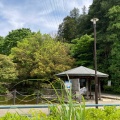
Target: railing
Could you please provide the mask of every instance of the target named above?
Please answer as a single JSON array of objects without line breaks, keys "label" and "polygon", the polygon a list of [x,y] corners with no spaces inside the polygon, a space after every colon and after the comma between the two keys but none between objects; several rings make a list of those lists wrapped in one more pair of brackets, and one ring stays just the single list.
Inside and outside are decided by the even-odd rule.
[{"label": "railing", "polygon": [[[2,106],[4,105],[0,106],[0,109],[16,109],[14,108],[22,109],[35,108],[49,108],[51,106],[55,106],[55,104],[50,104],[46,105],[8,105]],[[99,106],[97,107],[111,106],[120,106],[120,104],[85,104],[85,107],[94,107]],[[80,104],[75,104],[73,105],[77,107],[79,105]]]},{"label": "railing", "polygon": [[[0,102],[1,103],[7,102],[11,100],[13,105],[17,104],[16,103],[16,100],[22,102],[29,103],[27,102],[35,101],[36,99],[36,103],[37,105],[40,101],[40,99],[45,99],[43,100],[50,99],[57,99],[57,97],[56,92],[59,96],[63,91],[66,92],[64,90],[60,89],[55,89],[57,90],[51,89],[42,89],[42,93],[41,93],[38,91],[37,91],[34,93],[30,95],[25,95],[15,90],[11,92],[10,92],[6,95],[0,95],[3,97],[7,97],[8,99],[1,101]],[[28,100],[24,99],[29,97],[34,97],[32,99]],[[17,96],[25,97],[22,99],[21,99]]]},{"label": "railing", "polygon": [[[9,93],[5,95],[1,95],[1,97],[6,97],[9,99],[1,100],[0,103],[2,103],[7,102],[11,100],[12,102],[13,100],[12,104],[15,105],[16,104],[16,100],[20,101],[21,102],[29,102],[35,100],[36,100],[36,104],[40,103],[39,102],[39,97],[40,99],[39,93],[40,92],[38,92],[34,94],[28,95],[24,95],[19,92],[15,90],[11,92],[9,92]],[[35,97],[31,99],[29,100],[24,99],[30,96],[34,97],[33,96]],[[21,99],[17,96],[22,96],[25,98]]]}]

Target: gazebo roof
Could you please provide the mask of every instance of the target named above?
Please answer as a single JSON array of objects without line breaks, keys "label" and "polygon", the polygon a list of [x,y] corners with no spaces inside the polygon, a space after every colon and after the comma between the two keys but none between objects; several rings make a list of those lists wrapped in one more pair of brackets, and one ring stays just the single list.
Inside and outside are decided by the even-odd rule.
[{"label": "gazebo roof", "polygon": [[[71,76],[95,76],[95,70],[82,66],[66,71],[62,72],[58,74],[55,74],[60,77],[61,75],[61,77],[64,76],[68,75]],[[97,76],[100,77],[107,77],[110,75],[97,71]]]}]

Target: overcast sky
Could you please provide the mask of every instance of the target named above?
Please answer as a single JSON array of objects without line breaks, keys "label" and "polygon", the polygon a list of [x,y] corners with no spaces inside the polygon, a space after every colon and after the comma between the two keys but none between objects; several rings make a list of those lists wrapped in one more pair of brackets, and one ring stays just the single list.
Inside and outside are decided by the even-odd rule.
[{"label": "overcast sky", "polygon": [[56,32],[60,23],[62,22],[64,17],[65,17],[70,14],[69,13],[74,7],[79,8],[80,12],[81,12],[84,5],[88,8],[92,3],[93,0],[0,0],[0,36],[6,36],[9,32],[9,31],[20,28],[29,28],[33,31],[41,31],[41,33],[47,33],[51,34]]}]

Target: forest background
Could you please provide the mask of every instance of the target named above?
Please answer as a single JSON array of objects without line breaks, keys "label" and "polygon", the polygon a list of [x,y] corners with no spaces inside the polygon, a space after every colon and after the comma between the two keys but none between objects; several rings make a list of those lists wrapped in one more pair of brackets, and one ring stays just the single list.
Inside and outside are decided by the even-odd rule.
[{"label": "forest background", "polygon": [[[108,0],[110,1],[102,0],[93,0],[93,2],[89,9],[87,14],[85,5],[82,10],[82,14],[79,13],[79,9],[75,8],[71,10],[69,15],[64,18],[62,23],[59,25],[58,32],[56,36],[52,37],[48,34],[42,34],[38,31],[37,33],[32,31],[28,28],[24,28],[13,30],[7,35],[4,37],[0,36],[0,93],[2,94],[9,90],[15,89],[17,87],[18,90],[27,91],[29,92],[37,89],[35,80],[39,80],[40,85],[39,87],[45,86],[45,84],[47,88],[49,82],[54,82],[58,79],[55,74],[81,65],[87,67],[94,69],[94,40],[93,25],[90,20],[94,17],[98,18],[97,26],[96,28],[97,32],[96,37],[97,35],[97,55],[98,71],[100,71],[109,74],[109,79],[102,81],[102,88],[104,92],[115,93],[119,94],[120,92],[120,59],[120,0]],[[107,81],[111,80],[113,86],[107,86]],[[17,82],[21,82],[21,84],[14,86]],[[21,90],[21,85],[23,86]]]}]

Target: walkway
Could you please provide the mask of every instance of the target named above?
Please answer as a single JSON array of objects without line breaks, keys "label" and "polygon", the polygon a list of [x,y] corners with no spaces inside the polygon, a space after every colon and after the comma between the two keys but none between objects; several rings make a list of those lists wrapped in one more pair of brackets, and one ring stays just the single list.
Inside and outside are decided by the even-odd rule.
[{"label": "walkway", "polygon": [[102,98],[106,98],[111,99],[120,100],[120,95],[116,95],[104,93],[102,93],[101,96]]}]

